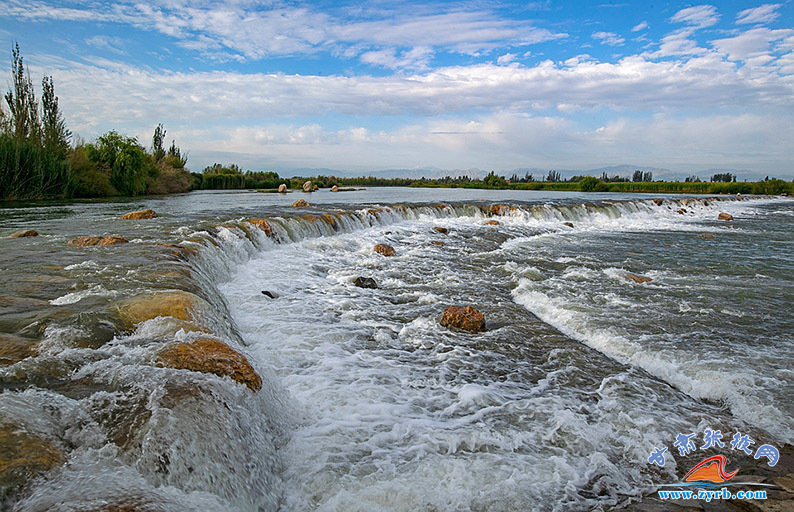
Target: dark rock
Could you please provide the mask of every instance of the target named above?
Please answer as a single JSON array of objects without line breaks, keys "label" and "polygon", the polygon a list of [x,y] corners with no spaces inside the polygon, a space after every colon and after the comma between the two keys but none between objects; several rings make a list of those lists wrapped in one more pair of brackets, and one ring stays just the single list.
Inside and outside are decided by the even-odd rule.
[{"label": "dark rock", "polygon": [[358,276],[353,280],[353,284],[358,287],[362,288],[377,289],[378,287],[377,283],[373,278],[367,277]]},{"label": "dark rock", "polygon": [[261,293],[266,296],[272,299],[276,299],[277,297],[278,296],[272,293],[272,292],[264,290],[262,290]]},{"label": "dark rock", "polygon": [[574,226],[575,225],[571,222],[564,222],[563,225],[568,226],[566,227],[573,228]]}]

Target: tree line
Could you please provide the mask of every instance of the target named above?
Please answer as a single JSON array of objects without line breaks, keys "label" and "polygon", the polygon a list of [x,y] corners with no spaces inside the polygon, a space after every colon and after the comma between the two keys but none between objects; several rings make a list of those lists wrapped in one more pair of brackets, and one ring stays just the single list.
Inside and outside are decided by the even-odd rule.
[{"label": "tree line", "polygon": [[187,157],[173,142],[169,148],[164,147],[166,132],[161,123],[155,128],[151,148],[144,148],[137,139],[112,131],[99,136],[94,142],[86,143],[73,136],[67,127],[56,96],[53,77],[43,76],[41,103],[37,99],[34,86],[17,45],[12,48],[11,86],[0,106],[0,200],[21,200],[63,197],[86,197],[129,196],[183,192],[190,190],[192,183],[191,175],[185,168]]}]

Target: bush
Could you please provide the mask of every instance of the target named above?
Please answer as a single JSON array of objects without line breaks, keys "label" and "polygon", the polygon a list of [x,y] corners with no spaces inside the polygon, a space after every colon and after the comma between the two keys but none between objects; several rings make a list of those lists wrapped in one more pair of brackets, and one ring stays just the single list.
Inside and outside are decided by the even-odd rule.
[{"label": "bush", "polygon": [[99,164],[90,160],[85,146],[77,146],[72,152],[70,156],[70,160],[73,176],[72,182],[69,190],[68,195],[75,197],[101,197],[118,195],[118,191],[110,184],[110,168],[105,164]]},{"label": "bush", "polygon": [[608,186],[599,179],[591,176],[586,176],[579,181],[579,187],[581,191],[585,192],[604,191],[608,190]]}]

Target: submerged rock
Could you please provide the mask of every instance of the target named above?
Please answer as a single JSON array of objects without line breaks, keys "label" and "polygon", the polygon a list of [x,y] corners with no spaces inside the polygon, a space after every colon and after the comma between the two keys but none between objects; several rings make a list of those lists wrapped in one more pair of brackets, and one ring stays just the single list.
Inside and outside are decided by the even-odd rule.
[{"label": "submerged rock", "polygon": [[20,337],[12,334],[0,333],[0,366],[9,365],[14,364],[27,358],[38,354],[37,347],[37,341],[27,338]]},{"label": "submerged rock", "polygon": [[731,214],[726,213],[722,212],[724,213],[719,213],[718,218],[718,220],[731,221],[733,220],[733,218]]},{"label": "submerged rock", "polygon": [[229,377],[237,382],[246,386],[253,391],[259,390],[262,385],[262,380],[247,360],[245,356],[218,340],[207,338],[201,338],[190,342],[182,342],[171,345],[158,352],[157,360],[165,366],[177,369],[182,369],[212,374],[224,377]]},{"label": "submerged rock", "polygon": [[123,237],[117,236],[108,236],[104,237],[94,236],[81,236],[69,241],[67,245],[72,245],[78,247],[101,246],[107,246],[128,243],[129,241]]},{"label": "submerged rock", "polygon": [[306,181],[302,186],[303,191],[307,193],[310,192],[314,191],[313,190],[312,182],[310,181]]},{"label": "submerged rock", "polygon": [[439,246],[444,246],[445,244],[445,242],[441,241],[431,241],[431,244]]},{"label": "submerged rock", "polygon": [[134,211],[123,215],[119,218],[127,220],[137,220],[157,218],[157,214],[153,210],[149,209]]},{"label": "submerged rock", "polygon": [[433,227],[434,230],[440,233],[444,234],[448,234],[449,230],[447,228],[441,227],[435,226],[437,227]]},{"label": "submerged rock", "polygon": [[653,201],[657,206],[661,206],[663,204],[663,200],[661,199],[653,199]]},{"label": "submerged rock", "polygon": [[353,280],[353,284],[358,287],[362,288],[377,289],[378,287],[377,283],[373,278],[367,277],[358,276]]},{"label": "submerged rock", "polygon": [[500,222],[495,220],[488,220],[484,222],[484,225],[490,225],[495,226],[500,225]]},{"label": "submerged rock", "polygon": [[373,247],[375,252],[384,256],[391,257],[396,255],[396,251],[392,246],[385,244],[378,244]]},{"label": "submerged rock", "polygon": [[562,224],[570,228],[574,228],[574,224],[571,222],[565,222]]},{"label": "submerged rock", "polygon": [[290,206],[295,207],[307,207],[311,205],[306,201],[304,199],[300,199],[296,201]]},{"label": "submerged rock", "polygon": [[627,279],[635,282],[640,284],[653,281],[652,280],[652,278],[646,276],[629,273],[625,273],[624,276]]},{"label": "submerged rock", "polygon": [[266,296],[272,299],[276,299],[277,297],[276,295],[271,292],[266,290],[262,290],[261,293]]},{"label": "submerged rock", "polygon": [[484,315],[472,306],[461,307],[457,306],[448,306],[442,313],[438,321],[443,327],[458,329],[470,332],[484,332],[486,329]]},{"label": "submerged rock", "polygon": [[273,236],[273,229],[271,224],[267,220],[259,219],[249,219],[248,222],[263,231],[268,236]]},{"label": "submerged rock", "polygon": [[7,236],[6,238],[17,238],[32,237],[39,236],[38,232],[34,230],[22,230]]},{"label": "submerged rock", "polygon": [[145,293],[122,302],[118,307],[119,314],[127,326],[133,326],[145,321],[160,317],[172,317],[179,320],[192,321],[197,308],[206,307],[206,302],[195,294],[180,290],[165,291]]},{"label": "submerged rock", "polygon": [[283,194],[287,192],[287,185],[283,183],[281,184],[280,184],[278,188],[278,192]]},{"label": "submerged rock", "polygon": [[493,215],[497,215],[501,216],[507,214],[510,210],[510,209],[507,205],[499,204],[493,204],[490,209],[490,213]]},{"label": "submerged rock", "polygon": [[706,239],[715,239],[715,235],[710,233],[704,233],[700,235],[699,234],[699,238]]},{"label": "submerged rock", "polygon": [[339,187],[337,185],[333,185],[330,190],[332,192],[337,192],[339,191]]},{"label": "submerged rock", "polygon": [[65,462],[65,454],[51,442],[10,424],[0,423],[0,503],[3,503],[5,497],[13,495],[20,490],[30,481],[37,476]]}]

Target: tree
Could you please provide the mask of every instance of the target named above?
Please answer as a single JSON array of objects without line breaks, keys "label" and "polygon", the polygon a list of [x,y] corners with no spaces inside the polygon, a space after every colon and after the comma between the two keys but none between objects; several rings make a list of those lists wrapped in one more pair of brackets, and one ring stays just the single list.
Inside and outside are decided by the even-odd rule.
[{"label": "tree", "polygon": [[156,127],[153,134],[152,145],[152,155],[155,161],[155,162],[159,162],[166,154],[163,144],[165,139],[166,131],[160,122]]},{"label": "tree", "polygon": [[65,158],[68,154],[71,132],[67,129],[62,114],[59,109],[58,99],[54,92],[54,85],[52,77],[45,76],[42,81],[42,143],[44,148]]},{"label": "tree", "polygon": [[552,170],[548,173],[546,182],[560,182],[561,180],[561,174],[557,171]]},{"label": "tree", "polygon": [[507,183],[504,177],[498,176],[492,171],[483,179],[483,183],[486,188],[507,188]]},{"label": "tree", "polygon": [[5,98],[9,108],[9,115],[7,123],[7,130],[18,141],[40,138],[40,125],[38,113],[38,105],[36,101],[32,82],[23,62],[18,43],[16,43],[12,51],[12,88],[6,93]]},{"label": "tree", "polygon": [[120,194],[134,196],[145,192],[150,171],[151,164],[144,150],[135,138],[121,135],[113,130],[99,137],[96,143],[87,145],[88,156],[94,163],[106,165],[110,170],[110,183]]}]

